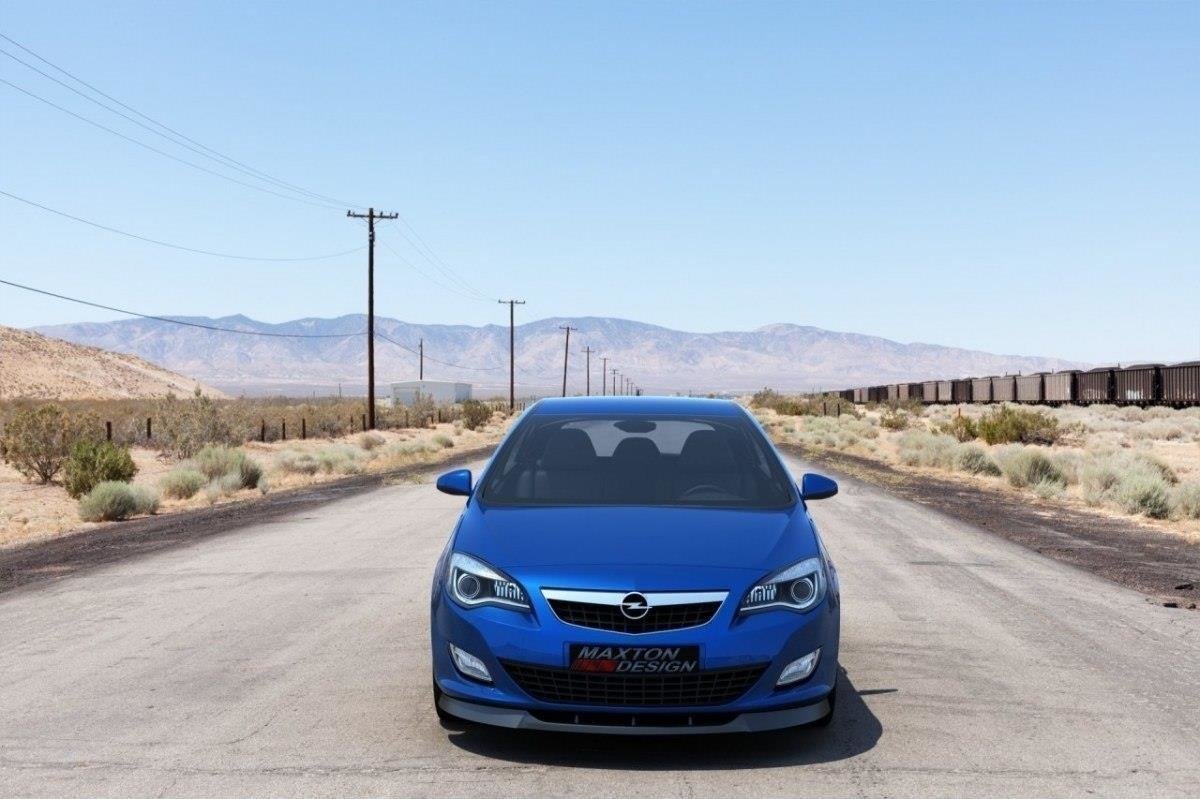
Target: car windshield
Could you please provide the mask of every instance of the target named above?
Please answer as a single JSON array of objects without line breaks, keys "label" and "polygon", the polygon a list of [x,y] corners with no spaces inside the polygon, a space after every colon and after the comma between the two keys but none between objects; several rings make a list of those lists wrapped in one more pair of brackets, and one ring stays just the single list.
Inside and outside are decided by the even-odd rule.
[{"label": "car windshield", "polygon": [[524,419],[497,455],[485,479],[482,497],[484,503],[502,505],[623,505],[779,508],[793,504],[795,497],[790,478],[756,426],[742,415],[719,416],[565,415],[533,414]]}]

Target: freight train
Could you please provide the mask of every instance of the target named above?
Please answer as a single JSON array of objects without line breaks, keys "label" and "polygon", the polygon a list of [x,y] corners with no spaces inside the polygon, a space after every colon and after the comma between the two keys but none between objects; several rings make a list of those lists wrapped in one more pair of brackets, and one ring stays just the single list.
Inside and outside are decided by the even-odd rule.
[{"label": "freight train", "polygon": [[847,389],[835,393],[844,400],[857,403],[878,403],[915,401],[926,404],[991,403],[1005,402],[1052,405],[1075,404],[1159,405],[1177,407],[1200,405],[1200,361],[1169,365],[1146,364],[1018,375],[1009,375],[902,383]]}]

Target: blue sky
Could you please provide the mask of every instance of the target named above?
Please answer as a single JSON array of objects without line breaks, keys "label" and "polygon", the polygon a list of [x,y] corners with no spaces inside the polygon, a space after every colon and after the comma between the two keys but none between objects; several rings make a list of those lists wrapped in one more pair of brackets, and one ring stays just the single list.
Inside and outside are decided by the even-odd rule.
[{"label": "blue sky", "polygon": [[[1009,353],[1044,354],[1090,361],[1200,358],[1200,4],[913,3],[361,3],[353,6],[283,3],[2,3],[0,31],[121,100],[224,154],[318,193],[401,212],[442,262],[487,297],[523,296],[525,319],[559,315],[613,315],[696,331],[742,329],[783,321]],[[0,84],[0,189],[95,221],[191,247],[282,258],[327,253],[362,245],[366,234],[340,210],[312,207],[234,185],[142,150]],[[365,292],[365,254],[301,263],[231,262],[130,241],[0,198],[0,277],[153,313],[212,315],[243,313],[270,321],[362,311]],[[505,322],[505,308],[437,286],[380,247],[377,312],[417,322]],[[2,56],[0,78],[179,156],[192,157]],[[32,297],[0,286],[0,323],[16,326],[114,318],[114,314]],[[379,235],[409,261],[447,282],[388,222]]]}]

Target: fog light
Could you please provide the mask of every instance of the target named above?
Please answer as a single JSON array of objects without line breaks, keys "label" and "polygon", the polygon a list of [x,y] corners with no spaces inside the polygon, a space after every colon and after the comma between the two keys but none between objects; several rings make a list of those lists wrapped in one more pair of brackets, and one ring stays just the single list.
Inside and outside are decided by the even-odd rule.
[{"label": "fog light", "polygon": [[493,681],[485,664],[479,658],[451,644],[449,646],[452,659],[457,669],[463,676],[491,684]]},{"label": "fog light", "polygon": [[821,651],[819,647],[814,651],[800,658],[789,663],[782,671],[776,683],[776,687],[786,686],[803,680],[810,676],[818,664]]}]

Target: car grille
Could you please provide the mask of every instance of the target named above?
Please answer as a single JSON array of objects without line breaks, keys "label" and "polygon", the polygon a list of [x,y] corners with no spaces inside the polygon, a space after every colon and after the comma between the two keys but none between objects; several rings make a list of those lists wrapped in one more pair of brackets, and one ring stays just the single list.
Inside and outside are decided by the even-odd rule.
[{"label": "car grille", "polygon": [[721,602],[709,602],[655,606],[641,619],[630,619],[623,615],[619,606],[563,600],[549,599],[549,604],[558,618],[566,623],[582,627],[626,633],[645,633],[666,631],[699,626],[708,623],[719,609]]},{"label": "car grille", "polygon": [[765,671],[767,664],[687,673],[657,674],[598,674],[510,661],[501,661],[504,668],[521,689],[534,698],[545,702],[602,706],[657,707],[715,706],[734,701],[746,693]]}]

